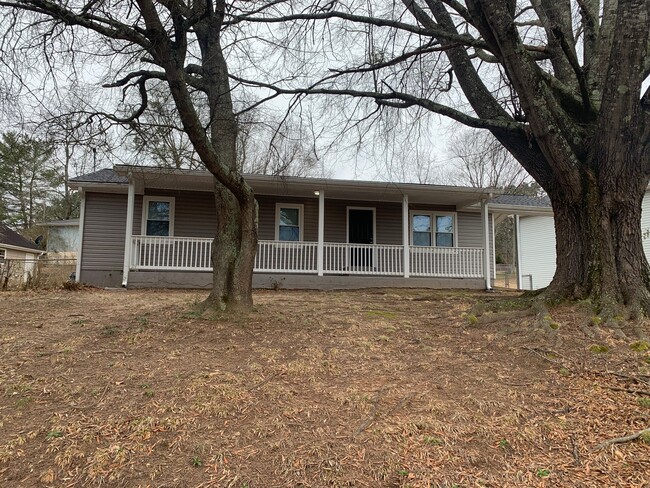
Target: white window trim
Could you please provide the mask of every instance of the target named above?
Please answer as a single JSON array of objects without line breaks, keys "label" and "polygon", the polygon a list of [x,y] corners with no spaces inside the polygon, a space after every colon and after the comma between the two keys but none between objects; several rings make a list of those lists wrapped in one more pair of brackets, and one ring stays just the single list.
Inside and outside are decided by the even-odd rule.
[{"label": "white window trim", "polygon": [[143,196],[142,209],[141,235],[146,236],[147,223],[148,217],[148,204],[150,201],[165,202],[170,202],[170,214],[169,237],[173,237],[174,235],[175,206],[175,197],[149,195]]},{"label": "white window trim", "polygon": [[[295,242],[302,242],[304,239],[304,204],[276,203],[275,222],[275,241],[286,243]],[[280,241],[279,237],[280,215],[280,208],[289,208],[298,209],[299,213],[299,241]]]},{"label": "white window trim", "polygon": [[[409,225],[410,229],[409,236],[410,241],[409,244],[413,247],[413,219],[414,215],[426,215],[431,217],[431,246],[416,246],[419,247],[437,247],[449,249],[458,248],[457,217],[457,212],[426,211],[416,210],[410,210],[409,215]],[[453,219],[453,241],[454,245],[450,247],[444,246],[436,246],[435,232],[436,217],[440,217],[443,216],[451,216]]]},{"label": "white window trim", "polygon": [[373,240],[372,245],[377,244],[377,240],[376,236],[377,232],[376,217],[376,207],[347,206],[346,209],[346,243],[350,244],[349,237],[349,210],[369,210],[373,212]]}]

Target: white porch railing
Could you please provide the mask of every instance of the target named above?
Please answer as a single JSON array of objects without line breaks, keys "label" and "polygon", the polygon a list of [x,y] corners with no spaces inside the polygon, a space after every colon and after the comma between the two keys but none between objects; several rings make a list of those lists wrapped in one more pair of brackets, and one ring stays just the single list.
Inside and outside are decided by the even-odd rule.
[{"label": "white porch railing", "polygon": [[254,270],[258,272],[308,273],[317,273],[317,242],[297,242],[277,241],[259,240],[257,252],[254,266]]},{"label": "white porch railing", "polygon": [[410,248],[410,272],[411,276],[433,277],[472,278],[483,278],[483,249],[479,248],[455,248],[412,246]]},{"label": "white porch railing", "polygon": [[403,275],[403,247],[398,245],[355,244],[342,243],[324,243],[324,253],[323,272],[327,274],[383,275]]},{"label": "white porch railing", "polygon": [[169,237],[133,236],[131,250],[131,269],[140,270],[163,270],[186,271],[212,271],[211,254],[213,239],[209,238]]},{"label": "white porch railing", "polygon": [[[137,270],[205,271],[212,271],[211,261],[212,239],[207,238],[134,236],[132,239],[130,269]],[[323,274],[403,276],[404,248],[400,245],[354,244],[345,243],[323,243]],[[483,248],[445,248],[410,246],[410,275],[424,277],[483,278]],[[254,264],[254,272],[316,274],[318,269],[318,242],[288,242],[260,240]]]}]

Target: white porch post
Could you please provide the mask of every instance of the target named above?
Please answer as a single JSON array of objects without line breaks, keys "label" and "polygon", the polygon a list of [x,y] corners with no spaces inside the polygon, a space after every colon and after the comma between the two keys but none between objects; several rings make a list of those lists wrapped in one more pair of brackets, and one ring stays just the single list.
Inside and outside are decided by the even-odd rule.
[{"label": "white porch post", "polygon": [[134,210],[135,192],[135,184],[130,180],[128,188],[127,209],[126,230],[124,252],[123,273],[122,286],[126,287],[128,283],[128,277],[130,265],[131,253],[131,248],[133,229]]},{"label": "white porch post", "polygon": [[403,275],[406,279],[410,277],[410,257],[409,234],[409,208],[408,195],[404,194],[403,197],[402,207],[403,247]]},{"label": "white porch post", "polygon": [[486,291],[492,289],[491,285],[490,246],[489,223],[490,221],[488,213],[488,203],[487,199],[481,200],[481,216],[483,224],[483,236],[484,248],[483,267]]},{"label": "white porch post", "polygon": [[514,227],[515,255],[515,262],[517,277],[517,289],[522,291],[523,287],[523,280],[521,268],[520,228],[520,219],[519,215],[514,215]]},{"label": "white porch post", "polygon": [[318,276],[323,276],[324,272],[324,228],[325,194],[322,188],[319,192],[318,229],[317,261],[317,268]]},{"label": "white porch post", "polygon": [[84,189],[79,189],[80,197],[80,205],[79,228],[79,233],[77,255],[76,267],[75,274],[75,281],[80,283],[81,263],[82,259],[83,239],[84,230],[85,214],[85,205],[86,199]]}]

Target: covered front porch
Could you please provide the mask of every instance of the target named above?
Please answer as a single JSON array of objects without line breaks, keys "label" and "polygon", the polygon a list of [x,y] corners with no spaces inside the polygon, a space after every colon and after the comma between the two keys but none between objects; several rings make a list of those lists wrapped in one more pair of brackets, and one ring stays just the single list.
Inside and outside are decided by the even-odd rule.
[{"label": "covered front porch", "polygon": [[[292,242],[269,240],[260,240],[258,244],[254,268],[255,273],[267,273],[329,275],[360,275],[416,277],[484,278],[484,250],[480,248],[439,247],[317,242]],[[212,271],[211,258],[213,240],[208,238],[132,236],[129,269],[133,271]]]},{"label": "covered front porch", "polygon": [[[355,283],[354,287],[371,286],[435,286],[422,280],[453,280],[439,286],[450,287],[490,288],[493,264],[491,222],[488,206],[489,191],[483,189],[425,185],[300,178],[277,179],[266,176],[250,176],[246,179],[254,189],[260,203],[259,238],[254,265],[254,283],[296,283],[295,287],[345,287],[346,283]],[[208,189],[212,180],[204,174],[190,173],[151,176],[147,169],[134,171],[129,167],[126,223],[124,249],[123,286],[206,286],[211,282],[212,233],[201,227],[201,220],[209,226]],[[146,235],[161,231],[165,235]]]}]

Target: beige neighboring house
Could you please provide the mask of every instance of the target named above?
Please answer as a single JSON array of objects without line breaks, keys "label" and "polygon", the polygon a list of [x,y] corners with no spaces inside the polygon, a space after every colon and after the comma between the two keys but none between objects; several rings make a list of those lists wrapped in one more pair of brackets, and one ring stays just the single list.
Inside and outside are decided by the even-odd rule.
[{"label": "beige neighboring house", "polygon": [[43,252],[36,244],[23,237],[5,225],[0,222],[0,288],[5,286],[5,281],[10,278],[15,279],[22,280],[23,283],[29,280],[30,276],[34,275],[37,259]]}]

